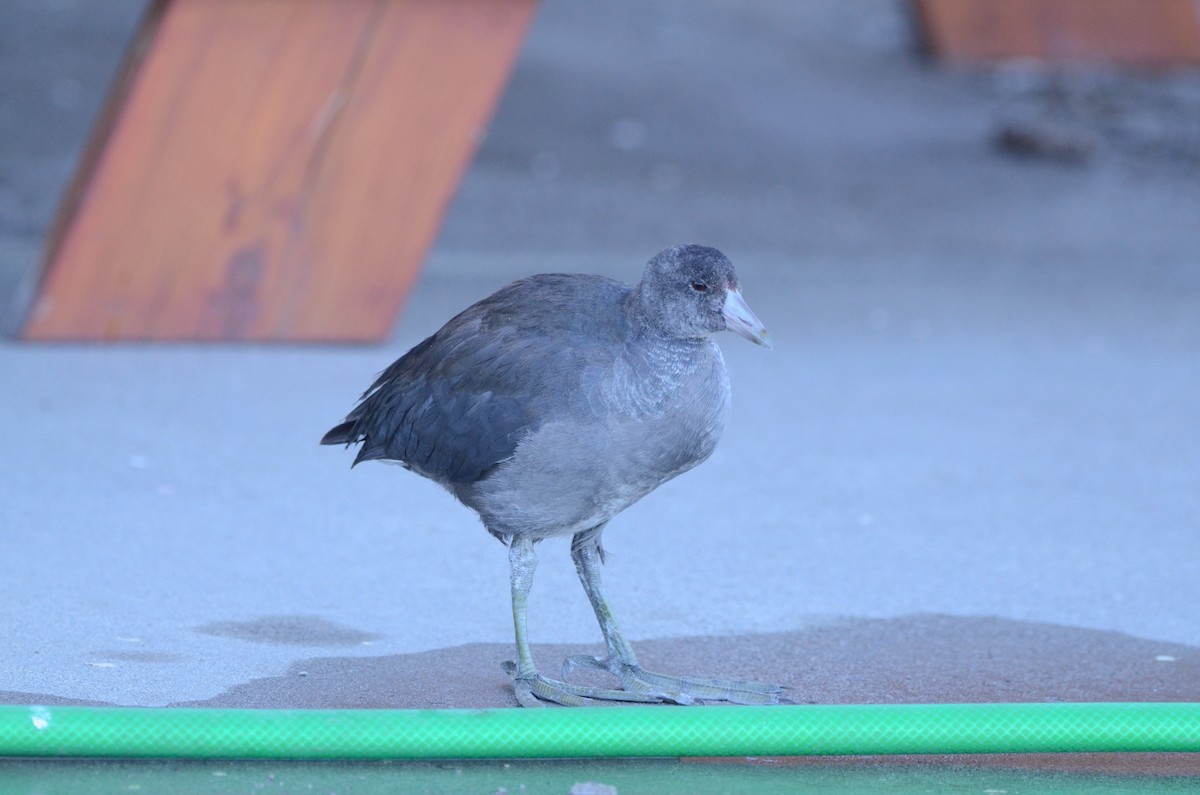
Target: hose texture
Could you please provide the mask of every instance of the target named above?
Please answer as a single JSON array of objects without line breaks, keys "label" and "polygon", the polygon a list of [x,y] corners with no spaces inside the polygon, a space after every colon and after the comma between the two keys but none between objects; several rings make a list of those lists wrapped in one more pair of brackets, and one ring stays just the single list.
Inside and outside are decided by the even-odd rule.
[{"label": "hose texture", "polygon": [[0,706],[0,756],[25,757],[248,759],[479,759],[845,755],[1072,752],[1200,752],[1200,703],[1057,703],[807,706],[628,707],[579,709],[411,710],[300,710],[105,708],[62,706]]}]

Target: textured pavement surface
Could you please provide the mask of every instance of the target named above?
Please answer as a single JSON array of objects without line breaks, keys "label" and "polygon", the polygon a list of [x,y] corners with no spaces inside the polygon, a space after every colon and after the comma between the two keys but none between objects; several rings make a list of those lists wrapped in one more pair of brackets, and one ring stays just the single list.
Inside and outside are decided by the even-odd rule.
[{"label": "textured pavement surface", "polygon": [[[1200,157],[1189,159],[1200,132],[1171,126],[1174,148],[1099,141],[1086,163],[1012,157],[992,144],[1014,76],[936,70],[916,56],[903,8],[892,2],[623,2],[589,5],[546,0],[506,95],[392,340],[380,347],[0,344],[0,414],[8,418],[0,467],[1,702],[306,707],[515,705],[499,665],[512,654],[506,554],[469,513],[434,485],[392,466],[349,467],[350,453],[316,445],[377,372],[467,304],[520,275],[546,271],[590,271],[633,281],[655,250],[684,240],[719,246],[738,264],[747,298],[776,340],[773,352],[722,336],[735,396],[728,432],[713,459],[651,495],[609,525],[606,575],[616,611],[646,662],[671,672],[757,677],[789,684],[797,701],[1200,700]],[[10,326],[59,197],[141,6],[132,2],[0,6],[0,301]],[[564,653],[596,648],[600,638],[562,541],[546,541],[529,608],[536,657],[550,674]],[[1191,82],[1175,75],[1186,112]]]}]

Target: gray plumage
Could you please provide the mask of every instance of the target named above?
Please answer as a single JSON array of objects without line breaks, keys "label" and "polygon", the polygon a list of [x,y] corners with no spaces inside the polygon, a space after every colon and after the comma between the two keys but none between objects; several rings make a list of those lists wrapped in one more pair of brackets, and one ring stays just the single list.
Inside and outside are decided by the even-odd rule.
[{"label": "gray plumage", "polygon": [[[710,335],[726,328],[766,345],[768,335],[741,298],[733,265],[716,249],[688,244],[665,250],[652,258],[636,288],[599,276],[544,274],[516,281],[462,312],[382,372],[345,421],[325,434],[322,444],[362,444],[354,463],[376,459],[390,459],[441,484],[478,513],[489,533],[532,556],[534,542],[553,535],[573,535],[576,547],[591,544],[599,555],[599,535],[608,519],[666,481],[709,457],[723,430],[729,403],[729,385],[722,357]],[[564,703],[575,702],[539,693],[535,695]],[[690,700],[661,694],[652,699]]]}]

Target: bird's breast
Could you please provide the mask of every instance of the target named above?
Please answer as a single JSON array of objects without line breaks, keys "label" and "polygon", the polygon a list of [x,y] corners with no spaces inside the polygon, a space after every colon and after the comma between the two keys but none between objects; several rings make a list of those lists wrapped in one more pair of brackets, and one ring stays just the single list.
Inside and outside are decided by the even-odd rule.
[{"label": "bird's breast", "polygon": [[455,492],[465,503],[479,511],[488,527],[505,534],[527,534],[536,537],[575,533],[598,526],[671,478],[699,464],[711,454],[723,430],[729,401],[728,381],[719,351],[713,347],[680,351],[643,351],[608,362],[594,361],[581,371],[581,381],[559,412],[525,436],[512,455],[485,479]]},{"label": "bird's breast", "polygon": [[711,454],[723,431],[729,404],[729,384],[723,360],[714,342],[705,341],[638,350],[614,363],[606,383],[599,392],[612,434],[625,442],[619,447],[628,452],[623,457],[630,468],[662,476],[660,482],[696,465]]}]

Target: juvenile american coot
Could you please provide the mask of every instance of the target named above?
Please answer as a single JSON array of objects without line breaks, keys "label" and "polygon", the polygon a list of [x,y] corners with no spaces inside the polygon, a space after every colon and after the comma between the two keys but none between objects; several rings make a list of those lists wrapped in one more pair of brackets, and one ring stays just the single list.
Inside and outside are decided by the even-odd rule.
[{"label": "juvenile american coot", "polygon": [[[702,462],[711,454],[723,429],[729,404],[729,386],[722,355],[710,335],[726,329],[769,348],[769,335],[743,299],[732,263],[715,248],[683,244],[654,255],[636,288],[600,276],[549,274],[520,279],[462,312],[384,371],[344,421],[326,434],[321,444],[362,444],[354,462],[387,458],[437,482],[478,513],[488,532],[509,546],[512,600],[518,660],[507,664],[519,703],[529,707],[543,700],[574,706],[595,699],[649,702],[727,701],[754,705],[779,702],[781,687],[745,681],[668,676],[643,670],[613,617],[600,577],[602,531],[612,517],[666,481]],[[577,667],[611,671],[624,689],[596,688],[545,678],[535,670],[526,633],[526,603],[537,561],[534,545],[544,537],[572,535],[571,554],[607,644],[607,657],[574,656],[564,663],[564,672]]]}]

